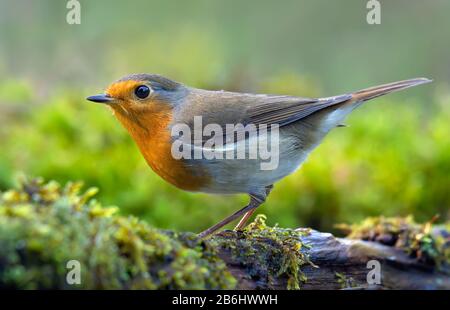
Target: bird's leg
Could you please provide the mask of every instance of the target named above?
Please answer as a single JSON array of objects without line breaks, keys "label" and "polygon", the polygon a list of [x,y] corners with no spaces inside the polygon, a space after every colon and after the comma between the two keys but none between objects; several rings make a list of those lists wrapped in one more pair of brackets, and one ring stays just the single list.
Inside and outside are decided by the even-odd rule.
[{"label": "bird's leg", "polygon": [[238,224],[237,224],[233,230],[236,231],[241,231],[243,229],[250,218],[256,210],[257,209],[253,209],[244,214],[244,215],[240,220]]},{"label": "bird's leg", "polygon": [[[238,231],[242,230],[245,226],[249,219],[253,214],[256,210],[256,208],[255,208],[245,213],[245,214],[241,219],[234,229],[234,231]],[[265,192],[265,196],[264,201],[270,193],[273,188],[273,185],[270,185],[266,187]]]},{"label": "bird's leg", "polygon": [[248,205],[231,215],[215,225],[209,228],[202,232],[198,235],[201,239],[213,233],[218,230],[232,221],[249,212],[255,209],[265,201],[265,195],[258,195],[250,194],[250,201]]}]

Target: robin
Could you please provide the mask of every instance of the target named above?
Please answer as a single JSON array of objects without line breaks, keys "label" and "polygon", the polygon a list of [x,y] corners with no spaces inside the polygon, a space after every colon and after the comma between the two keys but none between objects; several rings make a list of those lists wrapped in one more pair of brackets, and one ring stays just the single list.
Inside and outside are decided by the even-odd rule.
[{"label": "robin", "polygon": [[[242,229],[257,207],[265,201],[275,183],[295,171],[332,128],[339,127],[350,112],[368,100],[396,91],[431,82],[428,78],[419,78],[391,83],[333,97],[315,99],[280,95],[267,95],[205,90],[192,88],[159,75],[149,74],[133,74],[124,77],[110,85],[103,94],[88,97],[87,100],[105,104],[111,108],[114,115],[127,130],[136,143],[149,166],[166,181],[183,190],[221,194],[247,193],[250,198],[248,205],[206,230],[200,233],[199,237],[206,237],[237,218],[242,217],[235,229]],[[267,133],[278,132],[276,144],[273,148],[278,150],[276,156],[276,165],[270,169],[262,169],[262,159],[258,157],[254,158],[223,158],[200,156],[194,157],[174,155],[174,142],[179,141],[180,135],[173,134],[174,128],[180,125],[191,132],[187,137],[197,136],[194,141],[185,139],[181,145],[186,147],[188,156],[195,150],[204,150],[208,148],[204,138],[198,138],[195,119],[202,119],[202,131],[210,125],[217,131],[224,129],[230,124],[254,125],[257,129],[231,141],[226,140],[221,147],[217,142],[216,150],[235,151],[239,144],[249,145],[252,141]],[[258,130],[262,126],[271,126],[269,130]]]}]

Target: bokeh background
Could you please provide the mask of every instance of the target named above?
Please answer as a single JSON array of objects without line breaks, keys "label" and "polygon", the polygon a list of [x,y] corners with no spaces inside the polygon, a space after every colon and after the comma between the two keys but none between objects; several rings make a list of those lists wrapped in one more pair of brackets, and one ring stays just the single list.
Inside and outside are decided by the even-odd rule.
[{"label": "bokeh background", "polygon": [[59,181],[82,180],[89,186],[100,187],[99,201],[107,205],[118,205],[123,214],[134,214],[159,227],[181,230],[199,231],[227,216],[246,203],[246,195],[220,196],[183,192],[164,182],[148,168],[131,139],[105,107],[83,100],[86,96],[98,93],[111,82],[126,74],[141,72],[162,74],[195,87],[306,96],[330,96],[386,82],[422,76],[434,79],[434,83],[378,99],[356,110],[347,121],[349,127],[334,130],[298,171],[277,184],[267,202],[259,211],[268,215],[268,223],[288,227],[307,226],[332,232],[334,223],[353,222],[372,215],[402,216],[411,214],[424,222],[439,213],[441,222],[450,216],[450,1],[442,0],[427,1],[415,0],[381,1],[381,25],[367,25],[365,0],[330,1],[326,0],[267,0],[139,1],[81,0],[81,25],[67,25],[66,20],[66,1],[37,1],[13,0],[0,2],[0,191],[15,185],[21,175],[38,176]]}]

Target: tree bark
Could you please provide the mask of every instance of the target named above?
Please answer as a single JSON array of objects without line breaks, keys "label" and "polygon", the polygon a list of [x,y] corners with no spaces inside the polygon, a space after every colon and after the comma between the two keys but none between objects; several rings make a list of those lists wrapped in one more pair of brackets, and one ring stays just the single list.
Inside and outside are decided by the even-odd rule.
[{"label": "tree bark", "polygon": [[[301,266],[301,271],[308,279],[301,283],[301,289],[309,290],[314,289],[450,289],[450,276],[444,272],[438,270],[432,266],[427,265],[410,256],[402,250],[391,246],[387,246],[377,242],[338,238],[329,233],[323,233],[312,230],[309,235],[301,237],[302,243],[311,246],[307,250],[310,260],[315,266],[308,264]],[[229,251],[219,248],[219,255],[225,262],[229,270],[238,281],[238,289],[285,289],[287,285],[287,277],[276,277],[270,281],[263,281],[259,278],[253,277],[251,268],[241,261],[236,261]],[[223,232],[218,235],[232,242],[238,235],[229,232]],[[379,262],[380,280],[377,285],[376,266]],[[259,256],[265,253],[258,253]]]}]

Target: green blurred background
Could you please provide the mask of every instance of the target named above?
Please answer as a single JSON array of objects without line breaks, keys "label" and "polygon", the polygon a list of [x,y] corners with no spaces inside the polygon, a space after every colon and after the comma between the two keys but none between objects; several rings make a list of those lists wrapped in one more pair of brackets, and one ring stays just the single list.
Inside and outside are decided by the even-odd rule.
[{"label": "green blurred background", "polygon": [[381,25],[367,25],[366,0],[242,1],[235,0],[219,1],[141,1],[81,0],[81,25],[67,25],[66,20],[66,1],[37,1],[13,0],[0,2],[0,191],[13,186],[20,175],[39,176],[60,181],[83,180],[89,186],[100,187],[99,200],[105,204],[119,206],[123,214],[134,214],[161,228],[199,231],[227,216],[246,203],[246,195],[220,196],[183,192],[164,182],[148,168],[131,139],[105,107],[85,101],[86,96],[98,93],[111,82],[126,74],[141,72],[162,74],[195,87],[308,96],[328,96],[396,80],[423,76],[434,79],[434,83],[373,101],[354,112],[347,121],[350,127],[334,130],[296,173],[279,182],[260,212],[267,214],[269,223],[289,227],[304,226],[333,231],[334,223],[355,221],[371,215],[401,216],[411,214],[422,222],[439,213],[441,221],[450,217],[450,0],[423,1],[419,0],[381,1]]}]

